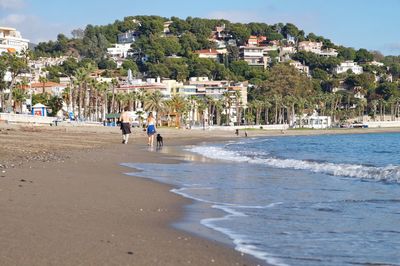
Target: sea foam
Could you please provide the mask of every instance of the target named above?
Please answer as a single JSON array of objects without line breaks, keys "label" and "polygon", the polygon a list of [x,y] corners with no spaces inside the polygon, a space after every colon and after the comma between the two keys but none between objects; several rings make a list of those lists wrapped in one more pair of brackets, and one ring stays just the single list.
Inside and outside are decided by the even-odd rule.
[{"label": "sea foam", "polygon": [[221,147],[203,146],[198,146],[190,149],[189,151],[197,153],[209,158],[237,162],[244,162],[265,165],[276,168],[286,168],[302,170],[306,170],[317,173],[322,173],[335,176],[339,176],[387,182],[400,183],[400,167],[398,166],[390,165],[382,167],[378,167],[352,164],[342,164],[326,162],[321,162],[302,160],[259,156],[261,157],[246,155],[238,151],[231,151]]}]

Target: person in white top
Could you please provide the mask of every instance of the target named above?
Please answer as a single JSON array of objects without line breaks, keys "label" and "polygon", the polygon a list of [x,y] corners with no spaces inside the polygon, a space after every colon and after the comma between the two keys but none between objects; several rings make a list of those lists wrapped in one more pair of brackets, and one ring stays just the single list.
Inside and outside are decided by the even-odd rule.
[{"label": "person in white top", "polygon": [[156,132],[156,122],[152,113],[153,112],[150,112],[147,119],[147,126],[148,144],[149,146],[153,146],[154,140],[154,136]]}]

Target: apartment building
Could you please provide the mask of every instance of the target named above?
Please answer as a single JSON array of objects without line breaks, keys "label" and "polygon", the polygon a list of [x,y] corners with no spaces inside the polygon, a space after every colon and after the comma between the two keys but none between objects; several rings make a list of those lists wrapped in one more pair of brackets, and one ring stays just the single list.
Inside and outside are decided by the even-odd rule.
[{"label": "apartment building", "polygon": [[29,40],[22,38],[21,33],[14,28],[4,27],[0,27],[0,53],[6,52],[11,53],[20,53],[25,50],[28,49]]},{"label": "apartment building", "polygon": [[257,66],[262,67],[265,69],[267,66],[267,60],[265,60],[264,55],[264,47],[250,46],[241,46],[239,49],[240,54],[240,58],[248,63],[249,66]]}]

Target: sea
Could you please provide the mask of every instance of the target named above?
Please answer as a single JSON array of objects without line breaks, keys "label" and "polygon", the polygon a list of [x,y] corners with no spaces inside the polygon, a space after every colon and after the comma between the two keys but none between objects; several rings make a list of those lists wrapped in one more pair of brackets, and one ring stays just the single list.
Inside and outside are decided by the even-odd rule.
[{"label": "sea", "polygon": [[298,266],[329,265],[400,265],[400,133],[380,133],[376,134],[363,134],[242,138],[232,141],[181,147],[177,153],[183,162],[176,164],[153,164],[123,163],[142,172],[130,174],[152,179],[174,186],[173,192],[193,200],[193,205],[186,207],[187,217],[173,226],[232,245],[237,251],[249,254],[272,265],[294,265]]}]

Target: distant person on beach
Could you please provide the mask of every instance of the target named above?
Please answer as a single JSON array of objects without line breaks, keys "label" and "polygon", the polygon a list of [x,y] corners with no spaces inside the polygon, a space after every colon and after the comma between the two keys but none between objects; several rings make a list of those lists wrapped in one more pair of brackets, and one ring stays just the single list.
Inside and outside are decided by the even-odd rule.
[{"label": "distant person on beach", "polygon": [[130,108],[126,107],[124,108],[124,112],[121,113],[120,118],[121,125],[120,127],[122,131],[122,142],[123,144],[127,144],[128,143],[129,135],[131,132],[131,118],[128,111],[129,109]]},{"label": "distant person on beach", "polygon": [[155,123],[156,123],[152,112],[150,112],[147,119],[147,129],[148,141],[148,145],[152,147],[154,142],[154,136],[156,132],[156,127]]},{"label": "distant person on beach", "polygon": [[239,136],[239,129],[236,129],[235,132],[236,135]]}]

